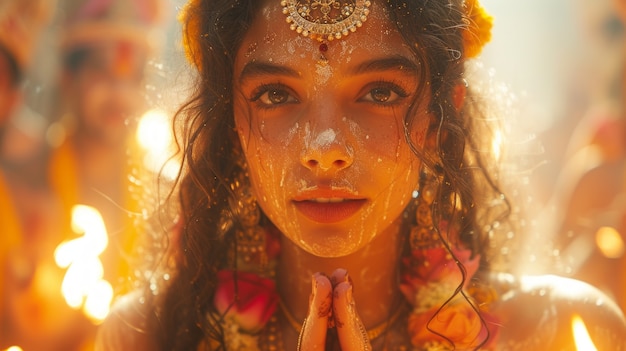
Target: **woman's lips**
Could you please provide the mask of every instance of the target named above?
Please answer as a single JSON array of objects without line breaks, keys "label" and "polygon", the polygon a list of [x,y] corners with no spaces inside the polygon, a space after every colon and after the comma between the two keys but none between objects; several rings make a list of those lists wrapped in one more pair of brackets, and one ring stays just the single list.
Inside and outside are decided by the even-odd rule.
[{"label": "woman's lips", "polygon": [[315,198],[304,200],[294,200],[294,204],[298,210],[306,217],[313,221],[321,223],[336,223],[347,219],[353,215],[366,203],[366,199],[353,199],[333,197],[327,198]]}]

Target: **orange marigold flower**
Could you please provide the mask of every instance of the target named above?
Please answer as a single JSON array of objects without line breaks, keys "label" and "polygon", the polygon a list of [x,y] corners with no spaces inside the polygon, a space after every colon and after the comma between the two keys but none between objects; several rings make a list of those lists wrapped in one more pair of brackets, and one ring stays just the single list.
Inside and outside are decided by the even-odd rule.
[{"label": "orange marigold flower", "polygon": [[481,53],[483,46],[491,40],[491,31],[493,24],[493,17],[487,13],[483,7],[479,4],[478,0],[466,0],[465,3],[468,26],[462,33],[466,58],[473,58],[477,56]]},{"label": "orange marigold flower", "polygon": [[194,63],[198,70],[201,70],[202,66],[200,40],[201,32],[200,34],[201,17],[198,13],[198,7],[201,0],[190,0],[184,7],[179,14],[178,19],[181,23],[183,27],[182,43],[186,57],[189,62]]},{"label": "orange marigold flower", "polygon": [[483,349],[489,349],[489,347],[494,345],[497,333],[497,320],[487,313],[483,313],[484,324],[477,312],[472,308],[470,304],[461,297],[457,297],[452,301],[440,310],[436,307],[424,313],[412,313],[409,317],[408,329],[412,344],[417,347],[431,343],[452,346],[449,342],[452,342],[456,350],[472,350],[487,339],[487,335],[490,335],[488,342]]}]

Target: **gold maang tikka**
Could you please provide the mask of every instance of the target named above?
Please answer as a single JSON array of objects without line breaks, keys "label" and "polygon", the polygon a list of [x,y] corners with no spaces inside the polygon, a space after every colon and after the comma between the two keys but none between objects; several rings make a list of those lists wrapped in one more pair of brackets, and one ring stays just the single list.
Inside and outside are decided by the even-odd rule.
[{"label": "gold maang tikka", "polygon": [[344,37],[360,28],[366,20],[370,10],[371,1],[366,0],[281,0],[281,5],[283,8],[283,13],[287,16],[286,21],[290,24],[290,28],[303,36],[312,38],[320,41],[319,52],[320,50],[320,63],[327,63],[328,61],[325,54],[328,49],[327,42]]}]

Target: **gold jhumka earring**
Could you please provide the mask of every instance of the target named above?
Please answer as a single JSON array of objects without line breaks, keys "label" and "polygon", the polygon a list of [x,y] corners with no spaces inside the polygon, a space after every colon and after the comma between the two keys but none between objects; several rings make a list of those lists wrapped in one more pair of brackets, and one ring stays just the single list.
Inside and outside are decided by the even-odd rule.
[{"label": "gold jhumka earring", "polygon": [[267,251],[267,231],[261,224],[261,211],[251,190],[251,186],[247,178],[247,167],[242,163],[241,170],[237,176],[230,185],[233,195],[233,199],[231,203],[233,214],[237,217],[239,225],[235,230],[236,242],[236,255],[238,268],[265,276],[273,276],[273,269],[269,265],[269,257]]},{"label": "gold jhumka earring", "polygon": [[433,219],[432,208],[435,199],[438,195],[439,187],[441,183],[441,179],[424,165],[420,175],[420,189],[416,192],[417,198],[417,204],[415,210],[415,224],[411,228],[409,236],[409,242],[412,250],[426,250],[441,247],[443,246],[440,236],[434,225]]},{"label": "gold jhumka earring", "polygon": [[366,21],[369,14],[369,8],[372,2],[368,0],[281,0],[281,6],[283,6],[283,13],[287,16],[286,21],[290,24],[290,28],[303,36],[318,40],[320,43],[319,47],[320,55],[319,63],[323,65],[327,64],[326,52],[329,50],[328,42],[342,38],[356,31]]}]

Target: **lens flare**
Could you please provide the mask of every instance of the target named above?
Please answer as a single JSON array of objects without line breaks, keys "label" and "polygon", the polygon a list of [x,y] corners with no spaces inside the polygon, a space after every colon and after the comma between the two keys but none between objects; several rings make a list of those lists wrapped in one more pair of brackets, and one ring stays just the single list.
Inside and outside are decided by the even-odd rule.
[{"label": "lens flare", "polygon": [[145,113],[141,118],[139,122],[136,137],[138,143],[145,152],[143,163],[146,168],[155,173],[161,172],[165,176],[170,179],[174,179],[178,172],[180,165],[169,158],[173,153],[173,134],[170,120],[166,112],[159,109],[154,109]]}]

